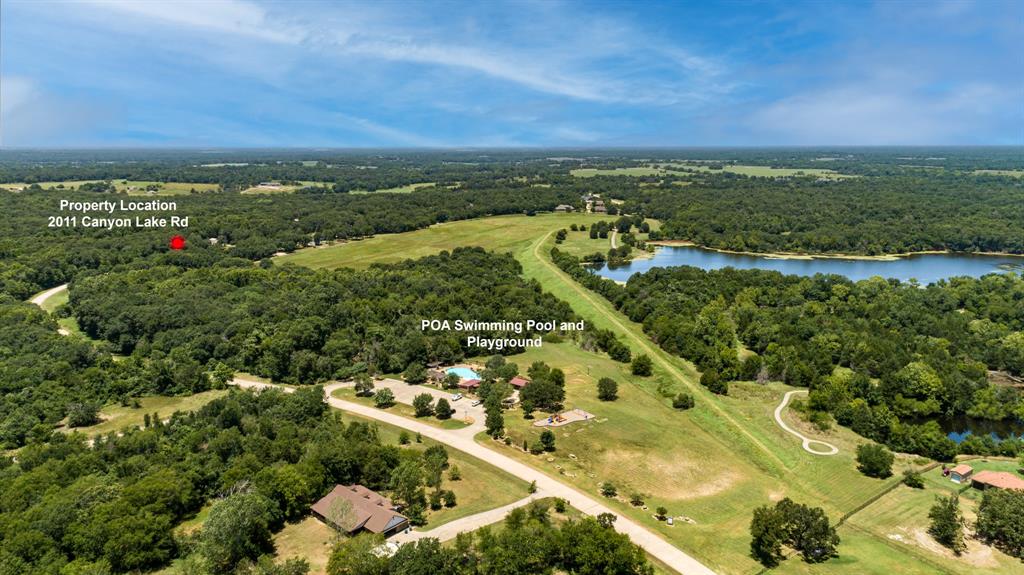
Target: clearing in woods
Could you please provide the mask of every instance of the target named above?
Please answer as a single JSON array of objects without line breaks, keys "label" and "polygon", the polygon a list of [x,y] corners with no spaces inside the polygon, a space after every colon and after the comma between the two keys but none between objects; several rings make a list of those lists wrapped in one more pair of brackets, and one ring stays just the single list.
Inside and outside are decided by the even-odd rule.
[{"label": "clearing in woods", "polygon": [[541,214],[534,216],[514,215],[448,222],[407,233],[379,235],[360,240],[304,249],[273,259],[277,263],[293,263],[314,268],[348,267],[362,269],[374,263],[386,263],[418,258],[463,246],[479,246],[499,252],[514,252],[528,245],[533,239],[554,229],[567,228],[573,223],[589,225],[599,220],[613,220],[615,217],[580,213],[570,214]]},{"label": "clearing in woods", "polygon": [[[167,182],[124,180],[110,180],[117,192],[122,192],[132,196],[156,195],[160,196],[171,195],[184,195],[192,193],[192,191],[201,192],[215,191],[219,188],[219,184],[186,182]],[[45,189],[55,188],[62,190],[75,190],[84,184],[100,182],[102,180],[69,180],[67,181],[57,181],[39,182],[40,186]],[[0,185],[0,189],[8,191],[18,191],[31,185],[26,183],[6,183]],[[146,188],[156,188],[151,190]]]}]

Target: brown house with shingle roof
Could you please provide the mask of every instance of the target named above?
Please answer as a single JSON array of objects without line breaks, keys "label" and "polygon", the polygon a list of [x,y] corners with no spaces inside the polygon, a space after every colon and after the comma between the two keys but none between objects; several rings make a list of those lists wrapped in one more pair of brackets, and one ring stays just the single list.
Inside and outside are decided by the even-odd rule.
[{"label": "brown house with shingle roof", "polygon": [[338,484],[331,492],[312,506],[312,513],[321,520],[339,530],[352,535],[364,529],[373,533],[388,536],[399,532],[409,527],[409,520],[398,512],[390,500],[361,485],[342,486]]}]

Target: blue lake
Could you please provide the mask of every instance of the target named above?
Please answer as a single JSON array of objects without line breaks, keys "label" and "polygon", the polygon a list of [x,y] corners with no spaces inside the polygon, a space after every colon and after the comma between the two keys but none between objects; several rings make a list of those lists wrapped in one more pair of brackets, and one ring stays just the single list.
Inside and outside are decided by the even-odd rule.
[{"label": "blue lake", "polygon": [[889,261],[827,258],[803,259],[784,259],[753,255],[725,253],[689,246],[660,246],[651,258],[634,260],[624,265],[610,267],[605,264],[594,268],[600,276],[619,281],[625,281],[635,273],[641,273],[655,267],[692,266],[708,270],[724,268],[775,270],[787,274],[810,276],[818,273],[843,275],[855,281],[877,276],[905,281],[915,278],[921,285],[956,276],[979,277],[986,274],[1024,269],[1024,257],[950,253],[913,255]]}]

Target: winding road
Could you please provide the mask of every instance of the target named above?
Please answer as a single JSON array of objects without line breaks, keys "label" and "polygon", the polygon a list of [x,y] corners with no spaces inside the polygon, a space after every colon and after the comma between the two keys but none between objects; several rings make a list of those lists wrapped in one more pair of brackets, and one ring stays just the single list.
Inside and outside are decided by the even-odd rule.
[{"label": "winding road", "polygon": [[[638,523],[618,513],[591,497],[536,469],[478,443],[471,435],[441,428],[361,404],[336,398],[331,395],[334,390],[351,385],[346,383],[331,383],[324,387],[326,402],[332,407],[414,432],[461,451],[497,467],[527,482],[535,482],[539,492],[551,497],[564,498],[569,504],[587,515],[596,516],[603,513],[613,513],[616,517],[615,528],[627,536],[650,555],[684,575],[714,575],[715,572]],[[282,386],[236,377],[231,384],[244,389],[258,389],[277,388],[289,393],[295,390]],[[473,525],[465,525],[466,529],[472,529]]]},{"label": "winding road", "polygon": [[[834,455],[839,452],[838,448],[831,444],[820,440],[810,439],[787,425],[782,418],[782,413],[792,397],[797,394],[807,394],[808,390],[794,390],[786,393],[781,402],[776,408],[774,412],[774,417],[778,425],[784,430],[802,440],[802,445],[803,449],[811,454],[825,456]],[[817,451],[810,446],[816,444],[825,446],[826,451]]]}]

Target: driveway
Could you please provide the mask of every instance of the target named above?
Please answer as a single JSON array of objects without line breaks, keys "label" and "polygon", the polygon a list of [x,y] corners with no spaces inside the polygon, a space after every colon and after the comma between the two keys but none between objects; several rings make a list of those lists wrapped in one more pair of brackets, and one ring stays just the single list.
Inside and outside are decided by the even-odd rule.
[{"label": "driveway", "polygon": [[[415,432],[491,464],[527,482],[535,481],[539,491],[551,497],[560,497],[585,514],[596,516],[602,513],[610,513],[616,516],[615,529],[625,534],[649,554],[678,572],[688,575],[714,575],[713,571],[640,524],[615,512],[596,499],[567,485],[543,472],[477,443],[465,430],[451,431],[361,404],[331,397],[330,391],[349,384],[331,384],[325,387],[327,403],[333,407]],[[258,389],[279,386],[238,378],[232,384],[243,388]],[[287,393],[293,390],[284,388]]]}]

